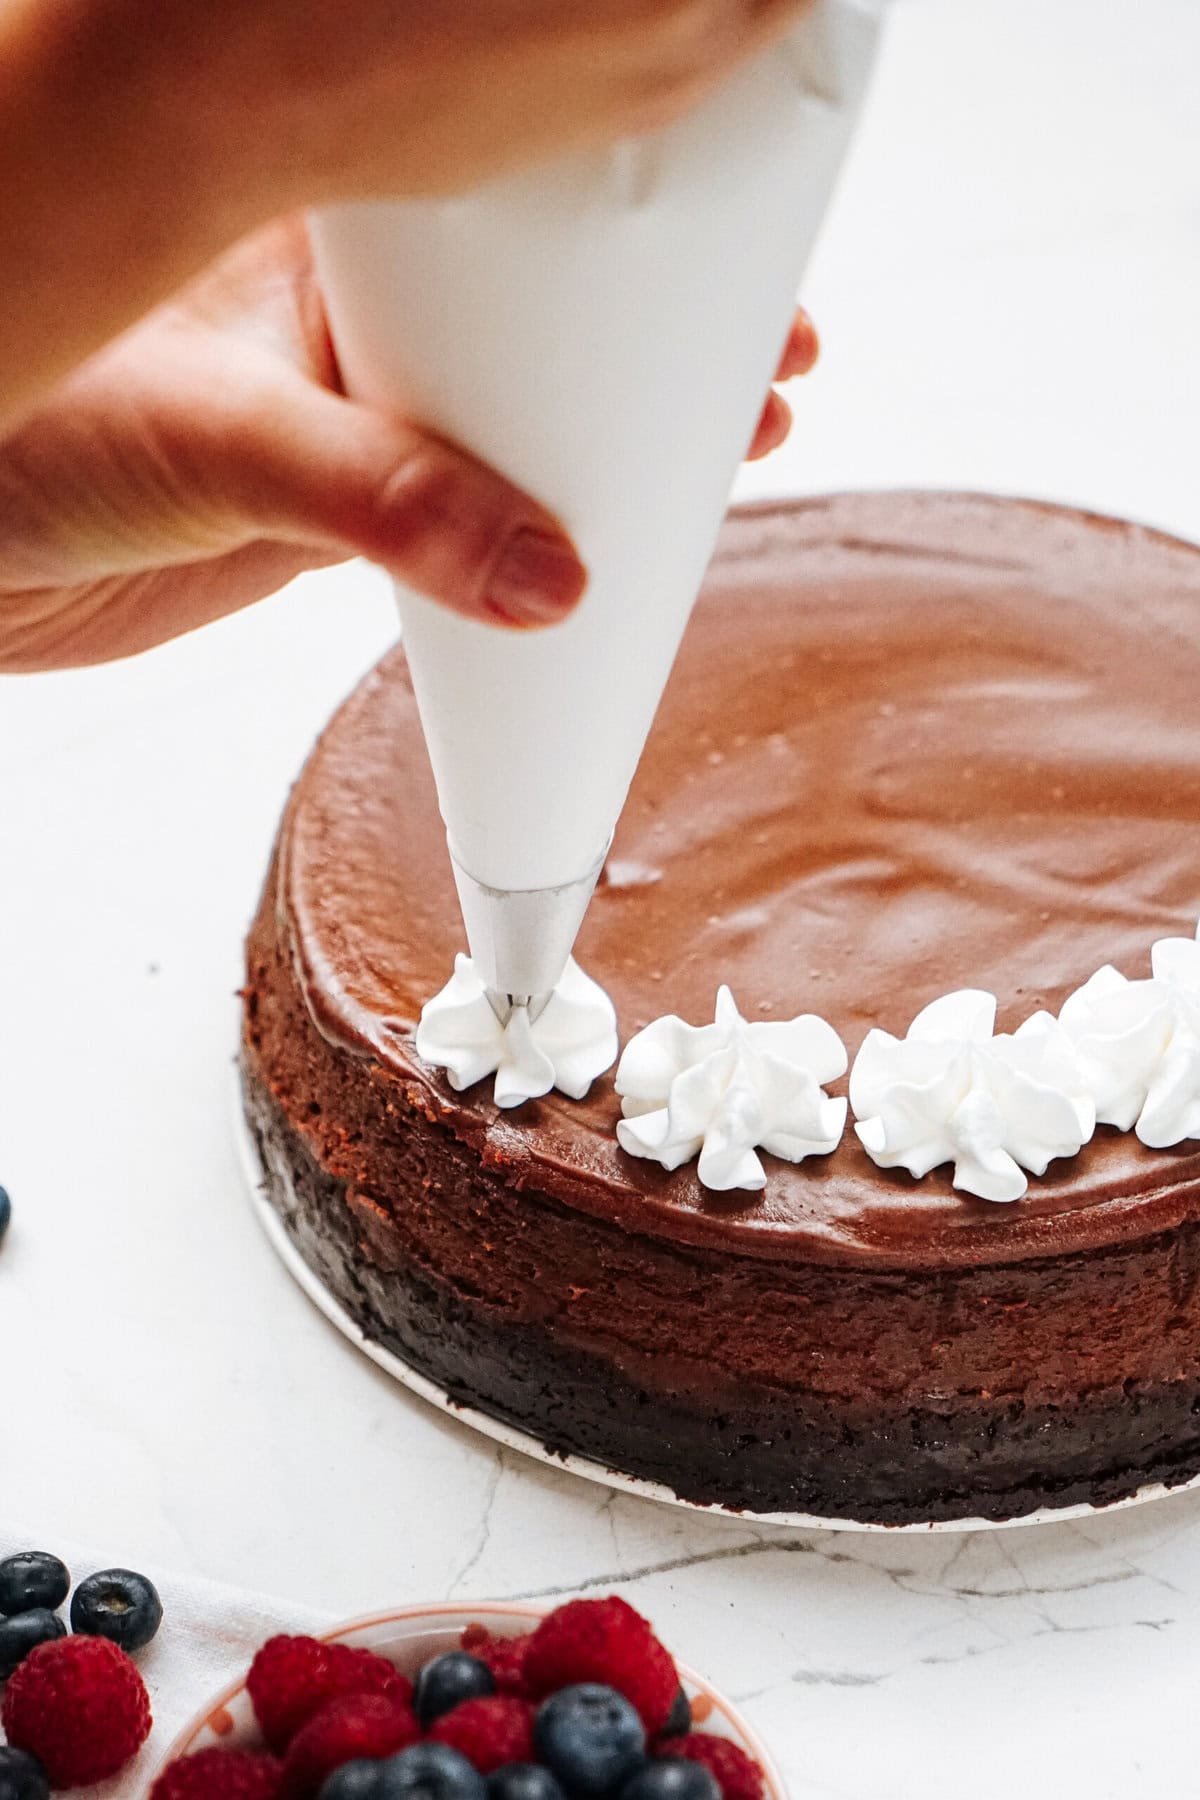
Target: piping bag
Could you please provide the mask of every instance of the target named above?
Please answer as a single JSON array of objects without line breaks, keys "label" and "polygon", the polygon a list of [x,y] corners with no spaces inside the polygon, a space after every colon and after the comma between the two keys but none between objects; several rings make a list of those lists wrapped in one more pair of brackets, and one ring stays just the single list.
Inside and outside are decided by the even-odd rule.
[{"label": "piping bag", "polygon": [[522,1006],[535,1021],[562,980],[790,324],[798,284],[829,202],[864,94],[879,24],[870,0],[818,0],[783,42],[742,68],[695,112],[651,137],[563,160],[450,199],[343,204],[315,215],[311,229],[334,342],[348,392],[417,419],[491,464],[554,511],[574,538],[590,576],[585,598],[567,622],[541,631],[507,631],[463,618],[399,587],[401,629],[434,774],[473,967],[502,1025]]}]

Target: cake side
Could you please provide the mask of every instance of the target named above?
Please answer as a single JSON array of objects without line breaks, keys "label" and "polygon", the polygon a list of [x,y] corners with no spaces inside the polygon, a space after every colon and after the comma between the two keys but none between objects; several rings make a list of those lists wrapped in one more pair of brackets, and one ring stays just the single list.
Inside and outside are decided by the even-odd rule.
[{"label": "cake side", "polygon": [[370,1339],[390,1349],[452,1396],[568,1452],[668,1485],[684,1499],[759,1512],[793,1511],[890,1523],[972,1516],[1005,1519],[1045,1506],[1121,1499],[1149,1481],[1183,1481],[1200,1471],[1200,1227],[1077,1257],[967,1271],[873,1273],[679,1248],[577,1214],[514,1179],[502,1152],[477,1156],[387,1067],[334,1046],[312,1025],[270,881],[249,942],[243,1074],[248,1118],[263,1158],[268,1193],[298,1248]]}]

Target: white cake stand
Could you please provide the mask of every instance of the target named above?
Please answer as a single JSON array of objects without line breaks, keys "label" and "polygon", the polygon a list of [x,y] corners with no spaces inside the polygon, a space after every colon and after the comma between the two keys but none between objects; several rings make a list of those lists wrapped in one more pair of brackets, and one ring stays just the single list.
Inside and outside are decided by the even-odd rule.
[{"label": "white cake stand", "polygon": [[265,1192],[265,1176],[259,1152],[243,1113],[240,1086],[235,1080],[234,1128],[251,1206],[268,1241],[291,1276],[325,1318],[376,1365],[418,1397],[468,1427],[521,1454],[619,1492],[696,1513],[765,1527],[902,1534],[955,1533],[1002,1530],[1105,1515],[1200,1488],[1200,1477],[1170,1488],[1161,1483],[1149,1484],[1128,1498],[1100,1507],[1085,1504],[1043,1508],[1004,1522],[970,1518],[892,1525],[800,1513],[758,1513],[684,1501],[662,1483],[632,1477],[585,1458],[551,1452],[537,1438],[460,1403],[394,1353],[369,1338],[302,1257]]}]

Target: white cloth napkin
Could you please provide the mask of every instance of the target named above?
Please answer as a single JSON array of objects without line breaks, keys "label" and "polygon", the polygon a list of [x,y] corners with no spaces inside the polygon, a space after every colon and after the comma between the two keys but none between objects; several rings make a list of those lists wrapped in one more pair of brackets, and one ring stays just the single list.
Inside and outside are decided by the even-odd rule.
[{"label": "white cloth napkin", "polygon": [[[245,1671],[262,1641],[278,1632],[318,1632],[333,1623],[329,1617],[262,1596],[171,1573],[143,1562],[135,1565],[155,1583],[163,1602],[164,1620],[157,1638],[136,1659],[149,1691],[155,1726],[139,1757],[118,1776],[97,1786],[72,1791],[76,1800],[142,1800],[173,1738],[218,1692]],[[24,1549],[45,1549],[62,1558],[70,1569],[75,1583],[99,1568],[128,1565],[80,1546],[17,1532],[0,1525],[0,1559]]]}]

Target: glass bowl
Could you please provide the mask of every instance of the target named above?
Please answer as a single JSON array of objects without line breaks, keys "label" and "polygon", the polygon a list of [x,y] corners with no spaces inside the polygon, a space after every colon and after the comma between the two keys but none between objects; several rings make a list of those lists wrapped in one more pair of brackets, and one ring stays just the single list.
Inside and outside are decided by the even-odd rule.
[{"label": "glass bowl", "polygon": [[[383,1655],[409,1676],[432,1657],[459,1646],[462,1632],[472,1623],[482,1623],[497,1636],[513,1636],[529,1630],[549,1609],[527,1604],[482,1602],[468,1607],[457,1603],[413,1605],[344,1623],[323,1634],[325,1641],[369,1649]],[[766,1749],[734,1705],[699,1674],[678,1663],[680,1679],[691,1701],[696,1728],[733,1740],[758,1763],[763,1773],[768,1800],[788,1800],[785,1786]],[[164,1759],[164,1763],[205,1748],[250,1746],[258,1742],[253,1714],[243,1677],[207,1704],[177,1738]]]}]

